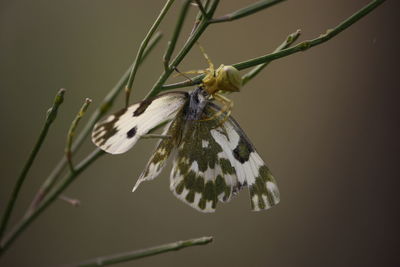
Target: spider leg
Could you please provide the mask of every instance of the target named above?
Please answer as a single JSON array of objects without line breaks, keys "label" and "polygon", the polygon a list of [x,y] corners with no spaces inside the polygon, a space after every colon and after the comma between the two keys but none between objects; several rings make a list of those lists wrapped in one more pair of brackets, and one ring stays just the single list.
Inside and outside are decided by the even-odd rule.
[{"label": "spider leg", "polygon": [[186,75],[187,74],[203,74],[206,72],[203,70],[191,70],[183,72],[177,71],[177,69],[174,69],[178,72],[172,76],[175,77],[183,76],[187,78]]},{"label": "spider leg", "polygon": [[233,101],[218,93],[215,93],[213,96],[215,100],[219,102],[223,105],[221,109],[217,112],[216,112],[210,117],[200,120],[201,121],[206,121],[215,119],[225,115],[223,119],[219,124],[217,127],[218,127],[224,123],[229,117],[231,113],[231,111],[233,107]]},{"label": "spider leg", "polygon": [[214,74],[215,70],[214,65],[209,57],[206,53],[204,48],[198,43],[200,42],[196,42],[199,47],[200,50],[204,57],[208,63],[209,67],[209,71]]}]

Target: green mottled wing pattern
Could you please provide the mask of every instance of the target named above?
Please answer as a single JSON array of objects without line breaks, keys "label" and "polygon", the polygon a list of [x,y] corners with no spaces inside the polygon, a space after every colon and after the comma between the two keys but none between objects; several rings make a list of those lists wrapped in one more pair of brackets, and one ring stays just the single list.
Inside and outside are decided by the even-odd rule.
[{"label": "green mottled wing pattern", "polygon": [[[170,189],[178,198],[198,210],[204,212],[214,212],[218,201],[227,202],[244,186],[249,186],[252,209],[257,211],[269,208],[279,202],[279,192],[275,180],[249,140],[233,118],[229,117],[224,123],[221,118],[210,120],[187,121],[184,127],[182,136],[173,165],[170,180]],[[213,115],[219,108],[213,105],[208,105],[204,111],[204,119]]]},{"label": "green mottled wing pattern", "polygon": [[183,134],[173,164],[170,181],[170,188],[176,197],[182,200],[196,209],[203,212],[214,212],[218,201],[229,201],[232,195],[240,186],[237,181],[236,172],[229,159],[222,148],[212,136],[210,130],[218,126],[218,120],[210,120],[208,121],[187,121],[183,130]]},{"label": "green mottled wing pattern", "polygon": [[274,178],[266,165],[259,155],[249,139],[245,134],[236,121],[230,116],[226,123],[223,125],[227,134],[223,135],[216,129],[211,130],[211,134],[219,144],[223,147],[226,154],[231,153],[231,163],[235,168],[238,181],[239,184],[249,187],[251,206],[254,211],[265,210],[279,203],[280,199],[280,195],[275,178]]},{"label": "green mottled wing pattern", "polygon": [[163,133],[163,135],[167,135],[171,137],[160,140],[152,156],[148,162],[144,170],[137,181],[132,191],[135,191],[140,184],[144,181],[152,180],[158,176],[164,167],[166,163],[168,158],[176,146],[180,139],[181,129],[183,121],[182,110],[178,114],[176,118],[165,126]]}]

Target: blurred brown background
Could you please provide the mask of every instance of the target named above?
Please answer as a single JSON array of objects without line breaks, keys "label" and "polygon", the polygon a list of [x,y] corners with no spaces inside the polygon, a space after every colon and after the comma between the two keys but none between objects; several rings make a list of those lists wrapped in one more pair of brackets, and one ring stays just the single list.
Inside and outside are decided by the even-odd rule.
[{"label": "blurred brown background", "polygon": [[[399,151],[398,12],[400,5],[397,1],[388,1],[331,41],[310,50],[275,61],[239,93],[230,96],[236,102],[233,113],[277,178],[283,199],[277,207],[265,212],[251,213],[247,189],[229,204],[220,204],[216,214],[202,214],[179,201],[169,191],[169,168],[155,181],[145,183],[133,194],[131,189],[151,153],[155,142],[150,140],[142,141],[126,154],[117,156],[104,156],[79,177],[65,193],[82,201],[81,207],[74,208],[61,201],[55,202],[15,243],[0,262],[0,266],[50,266],[206,235],[212,235],[216,238],[212,244],[126,263],[121,266],[399,266],[399,193],[398,155]],[[67,89],[66,100],[24,187],[11,224],[16,221],[29,203],[36,189],[63,155],[66,131],[85,97],[93,98],[92,111],[131,63],[142,39],[165,1],[90,1],[8,0],[0,2],[0,96],[2,100],[0,116],[2,126],[0,142],[1,176],[0,212],[2,212],[15,180],[41,129],[45,114],[57,90],[63,87]],[[302,40],[313,38],[349,16],[370,1],[332,1],[305,0],[285,2],[247,18],[210,27],[200,40],[215,64],[230,64],[268,53],[298,28],[302,29]],[[139,71],[131,101],[141,100],[162,71],[162,56],[182,2],[178,0],[161,27],[165,37]],[[206,63],[196,47],[180,66],[181,70],[206,68]],[[216,15],[222,15],[254,2],[249,0],[222,1]],[[83,150],[75,158],[76,162],[94,147],[88,139]],[[185,32],[190,30],[196,9],[192,8]],[[119,97],[113,111],[121,107],[123,97]]]}]

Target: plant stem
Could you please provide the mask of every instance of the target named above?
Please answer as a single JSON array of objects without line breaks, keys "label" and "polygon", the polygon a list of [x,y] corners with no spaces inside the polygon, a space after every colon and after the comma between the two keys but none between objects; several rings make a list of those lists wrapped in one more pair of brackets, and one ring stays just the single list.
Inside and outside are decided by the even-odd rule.
[{"label": "plant stem", "polygon": [[65,89],[60,89],[57,94],[53,102],[53,105],[47,112],[45,123],[43,127],[36,143],[28,159],[23,168],[21,173],[18,177],[10,198],[1,221],[0,230],[0,241],[3,236],[4,232],[6,229],[16,201],[22,186],[33,163],[47,135],[49,128],[56,118],[59,106],[61,105],[64,100]]},{"label": "plant stem", "polygon": [[142,56],[152,36],[155,32],[159,25],[171,6],[173,4],[174,0],[167,0],[159,15],[151,27],[149,31],[142,42],[140,46],[132,67],[129,76],[126,86],[125,90],[126,96],[125,106],[128,107],[130,94],[135,76],[139,66],[139,64],[142,58]]},{"label": "plant stem", "polygon": [[[247,73],[246,74],[242,76],[242,84],[244,85],[248,82],[264,69],[271,61],[268,61],[255,67]],[[289,35],[284,42],[277,47],[274,51],[274,53],[282,50],[288,47],[297,40],[301,33],[301,32],[302,31],[298,30],[297,31]]]},{"label": "plant stem", "polygon": [[316,46],[325,42],[329,40],[338,34],[343,31],[356,22],[369,13],[385,1],[386,0],[374,0],[335,27],[335,28],[327,30],[325,34],[322,34],[317,38],[310,40],[301,42],[295,46],[285,49],[275,53],[270,54],[253,59],[238,63],[233,65],[239,70],[245,69],[250,67],[287,56],[297,52],[304,51],[312,47]]},{"label": "plant stem", "polygon": [[[327,31],[326,33],[315,39],[306,41],[300,43],[295,46],[288,48],[269,54],[245,61],[237,63],[232,65],[239,70],[243,70],[251,67],[278,59],[298,52],[303,51],[323,43],[327,41],[341,32],[356,22],[376,8],[386,0],[374,0],[355,13],[344,21],[342,22],[333,29]],[[187,81],[171,84],[164,85],[162,88],[158,89],[158,93],[163,91],[190,86],[194,84],[200,83],[204,77],[204,74],[202,74],[191,78],[191,81]]]},{"label": "plant stem", "polygon": [[196,4],[199,9],[200,13],[204,16],[207,16],[207,14],[205,10],[201,1],[199,0],[195,0]]},{"label": "plant stem", "polygon": [[191,3],[191,0],[187,0],[183,5],[179,16],[176,25],[174,32],[171,39],[168,43],[168,47],[164,55],[163,61],[164,63],[164,67],[167,72],[170,67],[169,62],[172,54],[175,48],[176,43],[180,34],[182,29],[183,23],[188,12],[188,9]]},{"label": "plant stem", "polygon": [[[131,65],[125,72],[118,82],[110,91],[105,97],[102,102],[89,119],[83,129],[77,137],[71,148],[71,153],[77,150],[83,143],[86,138],[92,130],[95,123],[106,113],[107,113],[112,106],[114,101],[118,95],[124,88],[129,76],[130,71],[132,67]],[[65,157],[62,158],[41,186],[35,195],[32,202],[25,215],[25,217],[29,216],[33,211],[37,207],[44,197],[51,189],[66,166],[67,165],[67,161]],[[142,57],[141,63],[142,63],[162,37],[162,33],[157,32],[149,43]]]},{"label": "plant stem", "polygon": [[75,118],[72,122],[69,130],[67,135],[67,139],[65,151],[65,154],[70,167],[70,171],[73,173],[74,169],[72,161],[72,154],[71,150],[72,144],[76,129],[79,123],[79,122],[86,112],[92,100],[88,98],[86,98],[84,103]]},{"label": "plant stem", "polygon": [[[171,67],[167,68],[156,82],[153,87],[147,95],[146,99],[153,96],[157,95],[161,90],[162,86],[175,69],[184,58],[201,35],[207,27],[209,25],[208,20],[205,16],[195,30],[188,39],[185,43],[183,47],[174,59],[170,65]],[[209,9],[207,11],[208,17],[212,17],[219,2],[218,0],[214,0],[210,5]]]},{"label": "plant stem", "polygon": [[264,0],[258,2],[254,4],[252,4],[246,7],[218,18],[213,18],[215,19],[210,20],[210,23],[216,23],[232,21],[238,19],[245,17],[269,7],[276,4],[281,2],[285,0]]},{"label": "plant stem", "polygon": [[[21,220],[7,237],[3,239],[0,249],[0,254],[4,253],[23,230],[61,194],[76,177],[100,156],[104,154],[102,150],[96,149],[80,163],[76,167],[75,172],[70,172],[47,194],[41,195],[45,198],[39,204],[36,209],[32,209],[30,214]],[[232,65],[241,70],[261,64],[304,50],[322,43],[330,39],[360,19],[385,1],[386,0],[377,0],[373,1],[333,29],[313,40],[303,42],[295,46],[267,55]],[[180,63],[203,32],[210,24],[210,20],[205,17],[199,24],[193,33],[188,39],[181,50],[173,60],[170,66],[175,67]],[[117,85],[105,98],[102,105],[92,116],[87,125],[81,134],[82,140],[88,135],[97,119],[106,112],[107,112],[116,96],[122,90],[123,86]],[[170,68],[162,74],[149,93],[147,97],[156,95],[162,91],[172,89],[171,85],[162,86],[174,69]],[[218,0],[211,0],[209,6],[206,10],[208,17],[212,17],[219,2]],[[58,176],[65,166],[66,162],[64,158],[64,163],[60,163],[57,167],[62,166],[53,177],[58,177]],[[79,137],[72,148],[77,148],[81,143]],[[200,82],[203,76],[198,76],[194,78],[196,82]],[[173,88],[183,87],[183,83],[175,84]],[[247,12],[253,12],[254,9],[247,7]],[[142,62],[140,56],[138,63]],[[238,18],[244,17],[243,13]],[[120,80],[125,81],[125,76]],[[230,20],[224,20],[218,22],[228,21]],[[262,10],[258,8],[256,11]]]},{"label": "plant stem", "polygon": [[213,237],[201,237],[183,241],[179,241],[150,248],[140,250],[121,253],[116,254],[108,256],[99,257],[75,264],[69,265],[66,266],[73,267],[80,267],[103,266],[110,265],[119,263],[138,259],[155,255],[172,251],[175,251],[192,246],[205,245],[213,241]]},{"label": "plant stem", "polygon": [[65,190],[75,179],[78,175],[94,162],[97,158],[106,153],[99,149],[96,149],[90,154],[76,166],[74,172],[69,172],[62,180],[57,187],[46,196],[36,209],[32,211],[30,215],[23,218],[13,229],[1,242],[0,247],[0,256],[4,253],[16,239],[26,228],[31,223]]},{"label": "plant stem", "polygon": [[71,205],[74,207],[78,207],[82,204],[81,203],[79,199],[76,199],[69,197],[65,195],[61,195],[58,197],[61,201],[62,200]]}]

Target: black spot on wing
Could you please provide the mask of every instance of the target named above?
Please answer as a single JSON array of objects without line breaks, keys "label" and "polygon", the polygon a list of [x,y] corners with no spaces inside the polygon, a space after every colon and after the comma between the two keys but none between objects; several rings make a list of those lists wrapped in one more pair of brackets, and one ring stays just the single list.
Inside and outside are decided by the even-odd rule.
[{"label": "black spot on wing", "polygon": [[146,110],[150,105],[154,99],[147,99],[143,101],[142,101],[139,106],[133,113],[133,117],[136,117],[144,113]]},{"label": "black spot on wing", "polygon": [[134,127],[127,132],[127,137],[130,138],[134,137],[137,131],[137,127],[136,126]]},{"label": "black spot on wing", "polygon": [[238,144],[234,150],[233,149],[233,154],[236,159],[241,163],[247,162],[249,159],[250,154],[254,151],[254,149],[252,145],[241,135],[240,134],[240,139]]}]

